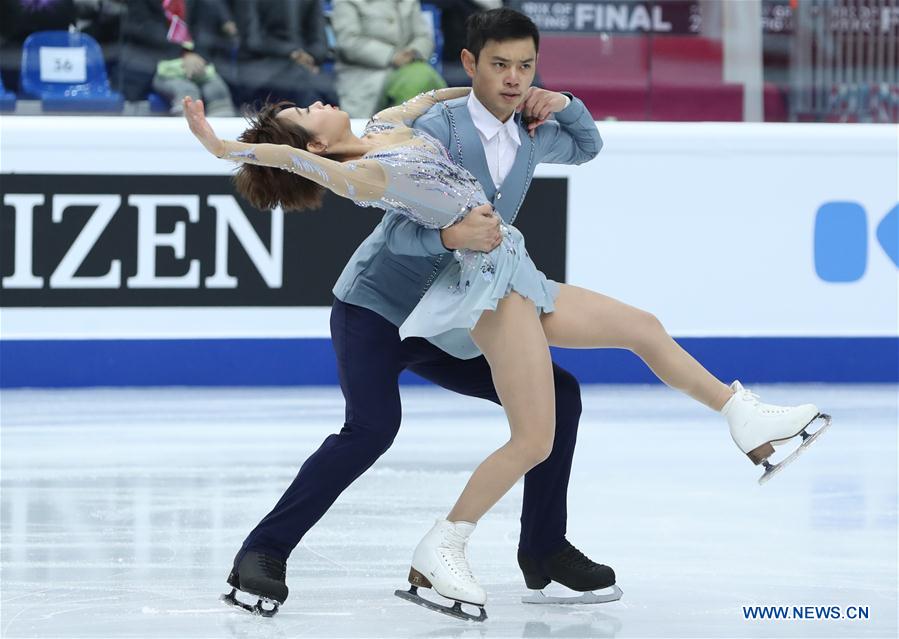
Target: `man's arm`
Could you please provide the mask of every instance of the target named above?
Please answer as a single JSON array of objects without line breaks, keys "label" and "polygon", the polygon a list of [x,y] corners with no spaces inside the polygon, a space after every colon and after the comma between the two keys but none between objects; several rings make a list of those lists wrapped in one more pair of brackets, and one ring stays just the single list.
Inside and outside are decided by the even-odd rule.
[{"label": "man's arm", "polygon": [[316,64],[321,64],[326,59],[328,51],[324,16],[322,6],[320,1],[316,0],[305,5],[306,12],[303,17],[302,24],[303,33],[302,36],[303,44],[302,48],[312,56],[315,60]]},{"label": "man's arm", "polygon": [[[432,257],[458,249],[467,249],[488,252],[498,246],[502,238],[499,224],[501,219],[493,211],[491,205],[483,205],[475,208],[459,222],[446,229],[428,229],[399,214],[391,213],[386,214],[384,220],[384,228],[388,249],[395,254]],[[444,109],[439,105],[435,105],[415,122],[415,127],[428,133],[446,147],[449,141],[449,123]]]},{"label": "man's arm", "polygon": [[[384,228],[388,249],[392,252],[399,255],[424,256],[435,256],[443,254],[449,251],[449,247],[443,245],[440,229],[427,229],[415,223],[407,217],[393,213],[387,213],[384,218]],[[416,127],[428,133],[434,137],[442,144],[446,145],[446,140],[449,136],[449,126],[444,113],[444,109],[439,105],[435,105],[415,122]]]},{"label": "man's arm", "polygon": [[433,53],[434,47],[434,37],[431,29],[429,29],[427,22],[431,18],[416,6],[414,12],[418,14],[412,16],[412,41],[404,48],[413,50],[417,52],[423,60],[427,61]]},{"label": "man's arm", "polygon": [[167,40],[168,24],[160,4],[146,1],[129,3],[129,9],[122,26],[123,34],[126,42],[136,43],[151,48],[159,54],[159,59],[179,58],[183,50],[182,45]]},{"label": "man's arm", "polygon": [[280,57],[288,57],[294,48],[292,43],[284,40],[274,38],[271,34],[266,31],[263,25],[263,17],[261,12],[265,10],[258,2],[240,2],[235,5],[237,21],[241,26],[244,38],[244,46],[247,51],[257,55]]},{"label": "man's arm", "polygon": [[384,215],[384,230],[388,248],[393,254],[430,257],[446,253],[449,249],[442,243],[439,229],[429,229],[398,213],[389,212]]},{"label": "man's arm", "polygon": [[[602,148],[603,143],[592,116],[580,100],[569,94],[560,94],[532,88],[531,92],[539,99],[542,92],[546,102],[556,96],[567,95],[570,99],[568,105],[557,111],[551,112],[553,119],[547,120],[536,129],[536,142],[538,146],[538,161],[559,164],[581,164],[594,158]],[[523,110],[527,113],[527,107]]]},{"label": "man's arm", "polygon": [[426,228],[397,213],[389,213],[385,215],[385,233],[388,249],[397,255],[433,256],[440,255],[452,250],[465,249],[488,252],[497,247],[503,241],[498,218],[491,205],[486,204],[474,208],[460,221],[450,227],[439,230]]}]

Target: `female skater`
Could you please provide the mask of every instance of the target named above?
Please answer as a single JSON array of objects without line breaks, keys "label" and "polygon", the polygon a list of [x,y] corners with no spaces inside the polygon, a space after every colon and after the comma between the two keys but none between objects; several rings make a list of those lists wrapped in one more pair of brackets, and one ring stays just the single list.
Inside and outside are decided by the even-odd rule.
[{"label": "female skater", "polygon": [[[470,571],[466,558],[466,543],[477,522],[518,479],[548,456],[553,445],[554,399],[549,345],[572,348],[626,348],[639,355],[662,381],[725,415],[737,446],[758,465],[773,452],[772,444],[798,436],[818,416],[817,408],[811,404],[790,408],[765,405],[736,381],[729,387],[710,374],[672,339],[653,315],[591,291],[546,280],[527,255],[520,232],[504,224],[502,244],[489,253],[456,251],[456,261],[441,274],[400,329],[402,337],[423,336],[456,357],[473,357],[483,352],[490,365],[494,383],[510,423],[511,439],[478,466],[446,520],[437,523],[415,550],[410,578],[413,585],[432,586],[442,596],[483,607],[487,596]],[[196,137],[217,157],[242,163],[235,178],[238,190],[258,208],[302,208],[320,200],[325,188],[358,204],[399,212],[428,228],[447,228],[487,201],[480,184],[470,173],[450,160],[445,149],[433,137],[411,128],[412,122],[440,100],[464,96],[470,89],[443,89],[374,115],[360,138],[352,133],[347,114],[318,102],[304,109],[282,104],[263,108],[241,138],[249,143],[219,140],[205,119],[202,104],[185,97],[185,114]],[[295,174],[289,182],[277,168]]]}]

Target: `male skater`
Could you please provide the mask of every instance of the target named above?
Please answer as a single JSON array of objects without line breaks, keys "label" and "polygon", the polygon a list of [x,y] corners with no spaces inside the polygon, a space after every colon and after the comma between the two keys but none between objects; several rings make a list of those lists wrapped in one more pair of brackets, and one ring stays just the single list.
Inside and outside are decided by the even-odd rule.
[{"label": "male skater", "polygon": [[[401,409],[397,376],[406,368],[449,390],[499,403],[488,364],[483,356],[467,360],[455,359],[422,338],[400,340],[397,329],[444,267],[451,263],[453,249],[493,250],[501,241],[498,216],[510,224],[518,213],[537,162],[580,164],[595,157],[603,145],[592,118],[582,102],[572,96],[532,87],[540,33],[529,17],[503,7],[469,17],[467,46],[461,60],[474,85],[470,97],[437,105],[414,124],[442,141],[454,159],[477,177],[494,205],[475,208],[460,223],[443,230],[426,229],[397,214],[388,213],[352,256],[335,286],[330,328],[341,386],[346,402],[346,421],[339,433],[328,436],[318,450],[309,457],[274,508],[246,538],[227,580],[233,587],[272,601],[271,615],[287,599],[286,559],[308,530],[322,517],[341,493],[389,448],[400,427]],[[581,408],[579,383],[571,374],[554,364],[556,423],[554,443],[550,457],[525,475],[518,560],[528,588],[539,590],[553,580],[582,593],[615,584],[613,569],[590,560],[566,540],[566,495]]]}]

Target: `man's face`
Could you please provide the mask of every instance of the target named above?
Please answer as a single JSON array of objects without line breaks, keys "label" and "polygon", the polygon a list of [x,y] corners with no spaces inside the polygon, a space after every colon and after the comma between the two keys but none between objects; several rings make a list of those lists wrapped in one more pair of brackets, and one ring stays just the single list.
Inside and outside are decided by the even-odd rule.
[{"label": "man's face", "polygon": [[534,79],[537,55],[533,38],[527,38],[500,41],[488,40],[482,49],[476,63],[472,53],[467,50],[462,50],[462,61],[467,73],[472,79],[473,90],[478,100],[500,121],[506,121],[523,101]]}]

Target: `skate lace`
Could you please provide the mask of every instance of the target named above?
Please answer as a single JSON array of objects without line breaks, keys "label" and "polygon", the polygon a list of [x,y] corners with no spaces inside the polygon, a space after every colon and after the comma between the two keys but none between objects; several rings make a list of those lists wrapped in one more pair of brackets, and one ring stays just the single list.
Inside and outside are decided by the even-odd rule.
[{"label": "skate lace", "polygon": [[589,569],[593,569],[598,565],[585,555],[570,543],[568,545],[558,557],[559,561],[568,567],[575,569],[584,568]]},{"label": "skate lace", "polygon": [[453,531],[447,531],[446,542],[441,548],[446,558],[449,560],[450,568],[459,576],[470,581],[476,581],[469,565],[466,551],[467,539]]},{"label": "skate lace", "polygon": [[761,412],[768,414],[784,414],[790,412],[790,407],[785,407],[767,404],[760,402],[760,397],[747,389],[743,389],[741,399],[752,403],[752,405],[758,407]]}]

